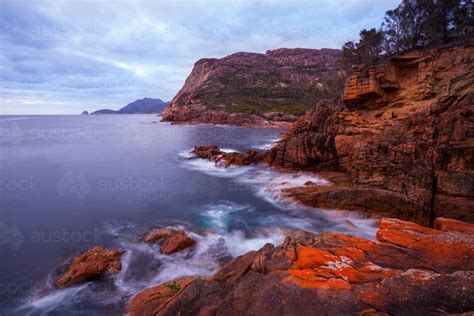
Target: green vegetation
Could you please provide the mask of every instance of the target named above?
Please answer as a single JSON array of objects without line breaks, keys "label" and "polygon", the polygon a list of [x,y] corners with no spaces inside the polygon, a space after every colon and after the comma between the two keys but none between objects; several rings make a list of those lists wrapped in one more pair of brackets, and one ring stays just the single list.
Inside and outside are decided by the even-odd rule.
[{"label": "green vegetation", "polygon": [[474,36],[474,4],[472,0],[404,0],[397,8],[387,11],[380,29],[361,30],[359,42],[355,43],[351,41],[344,44],[342,48],[343,61],[346,66],[363,63],[372,64],[378,61],[381,57],[427,46],[433,44],[442,44],[454,41],[461,41]]},{"label": "green vegetation", "polygon": [[233,92],[228,94],[206,99],[201,99],[201,102],[205,103],[208,109],[223,110],[230,112],[252,114],[260,115],[266,112],[281,112],[285,114],[298,115],[302,115],[307,108],[306,104],[307,100],[307,91],[299,87],[258,87],[240,86],[237,92]]},{"label": "green vegetation", "polygon": [[266,112],[281,112],[285,114],[297,115],[298,116],[304,114],[307,108],[303,102],[296,102],[291,100],[287,100],[278,102],[278,101],[273,102],[268,100],[254,100],[252,104],[250,103],[233,104],[226,107],[226,111],[230,112],[251,114],[255,114],[260,115]]},{"label": "green vegetation", "polygon": [[345,72],[338,72],[324,77],[321,83],[313,85],[308,88],[308,104],[316,104],[318,100],[329,99],[340,97],[343,93],[345,84],[346,74]]},{"label": "green vegetation", "polygon": [[171,289],[174,293],[176,293],[180,291],[181,287],[180,285],[174,282],[170,283],[165,285],[167,286],[167,287]]}]

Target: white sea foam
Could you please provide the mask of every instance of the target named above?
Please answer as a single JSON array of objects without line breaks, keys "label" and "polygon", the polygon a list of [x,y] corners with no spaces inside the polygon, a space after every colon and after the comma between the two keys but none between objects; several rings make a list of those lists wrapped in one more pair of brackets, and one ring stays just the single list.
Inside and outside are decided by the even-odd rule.
[{"label": "white sea foam", "polygon": [[181,158],[181,165],[186,169],[194,171],[200,171],[205,173],[209,175],[220,177],[235,177],[243,174],[249,171],[252,167],[239,167],[231,166],[226,168],[217,165],[216,163],[206,159],[198,159],[200,158],[189,159],[194,157],[192,153],[191,155],[188,150],[188,153],[182,152],[178,154]]},{"label": "white sea foam", "polygon": [[220,149],[222,152],[229,153],[236,153],[240,151],[234,150],[236,149],[226,148],[222,148]]},{"label": "white sea foam", "polygon": [[253,148],[263,150],[268,150],[272,148],[280,139],[281,138],[276,138],[272,139],[266,140],[261,143],[254,146],[253,147]]},{"label": "white sea foam", "polygon": [[[325,210],[306,207],[286,197],[282,194],[285,189],[304,186],[309,182],[314,186],[330,185],[329,181],[314,174],[301,172],[287,172],[261,167],[221,167],[210,161],[201,159],[182,160],[182,167],[202,172],[212,176],[225,177],[232,177],[234,181],[250,187],[256,196],[291,214],[291,217],[274,219],[273,223],[286,221],[286,225],[276,225],[292,229],[300,229],[318,233],[330,230],[349,233],[372,239],[375,238],[377,227],[377,219],[369,218],[361,213],[336,210]],[[228,213],[222,205],[219,210],[210,210],[206,215],[216,221],[218,227],[223,225],[223,221],[228,220]],[[267,224],[271,223],[272,216],[264,220]],[[300,216],[304,209],[306,217]],[[326,228],[320,224],[325,222]]]},{"label": "white sea foam", "polygon": [[[249,185],[253,188],[256,195],[277,206],[285,208],[290,201],[284,198],[281,193],[285,189],[295,187],[304,186],[306,182],[311,182],[315,185],[328,185],[330,182],[313,174],[298,172],[293,173],[277,171],[267,168],[248,166],[243,167],[235,166],[224,167],[206,159],[200,159],[196,158],[192,159],[181,159],[181,166],[190,170],[202,172],[212,176],[223,177],[228,177],[235,178],[235,181],[244,184]],[[189,152],[180,152],[179,157],[189,157]]]},{"label": "white sea foam", "polygon": [[59,290],[55,290],[45,295],[41,296],[36,293],[33,294],[28,298],[26,303],[16,310],[19,314],[26,315],[47,315],[53,311],[60,306],[67,306],[78,302],[77,297],[81,291],[86,290],[87,284],[82,285]]}]

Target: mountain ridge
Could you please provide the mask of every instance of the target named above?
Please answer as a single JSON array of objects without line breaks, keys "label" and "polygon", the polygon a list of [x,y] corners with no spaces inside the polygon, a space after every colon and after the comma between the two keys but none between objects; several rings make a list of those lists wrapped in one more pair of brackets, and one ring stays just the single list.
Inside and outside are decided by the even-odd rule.
[{"label": "mountain ridge", "polygon": [[159,113],[170,103],[162,100],[158,98],[149,98],[145,98],[136,100],[130,103],[118,110],[103,109],[95,111],[91,113],[92,115],[103,114],[146,114]]},{"label": "mountain ridge", "polygon": [[264,125],[271,121],[277,120],[284,121],[294,121],[296,117],[303,114],[311,103],[312,90],[327,86],[326,79],[338,76],[343,83],[343,68],[341,62],[341,51],[335,49],[281,48],[261,53],[238,52],[222,58],[205,58],[198,60],[183,86],[167,107],[162,113],[163,120],[178,123],[205,123],[239,125]]}]

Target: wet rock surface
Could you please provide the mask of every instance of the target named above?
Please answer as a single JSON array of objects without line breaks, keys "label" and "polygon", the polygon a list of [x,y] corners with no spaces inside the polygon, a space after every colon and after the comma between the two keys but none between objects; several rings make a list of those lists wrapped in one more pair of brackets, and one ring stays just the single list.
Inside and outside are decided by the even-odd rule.
[{"label": "wet rock surface", "polygon": [[196,241],[187,235],[185,232],[169,228],[164,228],[159,230],[154,230],[148,233],[144,238],[144,242],[152,244],[161,241],[160,251],[165,254],[170,254],[182,251],[195,245]]},{"label": "wet rock surface", "polygon": [[473,225],[447,219],[436,219],[436,225],[444,230],[427,228],[417,224],[394,219],[381,219],[376,241],[340,234],[330,233],[319,235],[300,231],[290,234],[279,247],[268,244],[258,251],[250,252],[234,259],[209,278],[184,278],[148,289],[132,297],[127,310],[130,315],[152,314],[157,315],[218,315],[227,314],[234,315],[249,314],[264,315],[287,314],[311,315],[315,313],[328,314],[400,314],[409,315],[471,312],[474,308],[474,239],[472,233]]},{"label": "wet rock surface", "polygon": [[266,153],[261,151],[257,151],[252,149],[248,149],[241,153],[237,152],[232,152],[230,153],[221,151],[219,147],[215,145],[210,145],[206,146],[196,146],[192,152],[197,158],[206,159],[216,162],[218,165],[222,166],[227,167],[231,165],[241,166],[255,164],[263,162],[266,158]]},{"label": "wet rock surface", "polygon": [[75,258],[71,261],[64,273],[62,273],[56,281],[56,286],[62,288],[71,286],[92,280],[96,280],[107,275],[117,272],[121,270],[121,255],[119,251],[115,249],[110,249],[102,247],[96,246]]}]

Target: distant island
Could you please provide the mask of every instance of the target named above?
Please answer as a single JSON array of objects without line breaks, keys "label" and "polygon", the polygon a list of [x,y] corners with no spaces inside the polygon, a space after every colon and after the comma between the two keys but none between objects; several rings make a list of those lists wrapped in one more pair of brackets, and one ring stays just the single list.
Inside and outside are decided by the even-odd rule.
[{"label": "distant island", "polygon": [[147,98],[143,98],[130,103],[125,106],[117,111],[109,109],[103,109],[95,111],[91,113],[92,115],[99,114],[146,114],[159,113],[170,103],[160,100],[162,99]]}]

